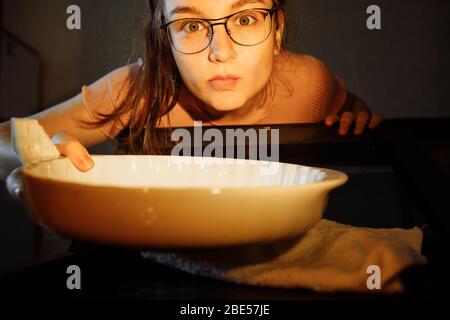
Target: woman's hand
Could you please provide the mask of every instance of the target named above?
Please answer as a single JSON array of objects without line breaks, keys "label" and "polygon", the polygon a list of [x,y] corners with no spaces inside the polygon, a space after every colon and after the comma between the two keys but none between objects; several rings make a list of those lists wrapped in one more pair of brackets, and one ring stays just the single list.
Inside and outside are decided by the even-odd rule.
[{"label": "woman's hand", "polygon": [[370,129],[375,129],[382,121],[384,117],[380,114],[372,114],[366,103],[354,95],[348,92],[347,100],[341,110],[338,114],[332,114],[325,117],[324,121],[326,126],[332,126],[334,123],[339,122],[339,135],[345,136],[348,132],[353,123],[355,123],[353,134],[360,135],[367,126]]},{"label": "woman's hand", "polygon": [[[52,141],[62,155],[67,157],[78,170],[85,172],[91,169],[95,165],[87,150],[77,139],[63,132],[56,134],[52,137]],[[21,166],[10,173],[6,180],[7,189],[12,196],[21,199],[23,190],[23,172]]]},{"label": "woman's hand", "polygon": [[354,133],[356,135],[360,135],[366,127],[373,129],[377,127],[381,122],[384,116],[377,114],[370,114],[369,112],[363,111],[356,114],[349,111],[345,111],[342,116],[336,115],[330,115],[325,118],[325,124],[328,126],[332,126],[335,122],[339,122],[339,135],[345,136],[348,132],[353,122],[355,122]]},{"label": "woman's hand", "polygon": [[55,145],[61,154],[69,158],[73,165],[80,171],[85,172],[91,169],[95,165],[87,150],[77,139],[63,132],[55,134],[52,138],[52,141]]}]

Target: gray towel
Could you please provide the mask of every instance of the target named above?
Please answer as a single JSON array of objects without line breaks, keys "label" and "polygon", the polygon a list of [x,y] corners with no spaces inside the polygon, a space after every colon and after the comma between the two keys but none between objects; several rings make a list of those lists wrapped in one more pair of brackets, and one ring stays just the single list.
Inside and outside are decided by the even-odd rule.
[{"label": "gray towel", "polygon": [[381,229],[354,227],[323,219],[300,238],[278,241],[273,243],[222,248],[181,250],[175,251],[153,250],[145,250],[141,252],[144,258],[196,275],[224,280],[242,284],[273,287],[296,288],[307,288],[322,292],[345,291],[353,291],[362,292],[372,290],[387,292],[401,292],[404,288],[397,275],[408,266],[427,263],[426,258],[420,254],[422,239],[422,231],[417,227],[409,230],[396,228],[390,229]]}]

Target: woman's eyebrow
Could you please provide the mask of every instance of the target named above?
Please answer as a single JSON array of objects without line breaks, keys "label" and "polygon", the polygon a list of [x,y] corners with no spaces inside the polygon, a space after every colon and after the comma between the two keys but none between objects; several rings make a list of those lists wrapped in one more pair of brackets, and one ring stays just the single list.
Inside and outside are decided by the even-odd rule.
[{"label": "woman's eyebrow", "polygon": [[188,13],[193,14],[202,15],[202,11],[194,7],[186,6],[179,6],[170,11],[169,16],[170,17],[171,17],[176,14]]},{"label": "woman's eyebrow", "polygon": [[244,6],[244,5],[256,3],[265,5],[266,4],[266,0],[238,0],[238,1],[234,3],[231,7],[232,10],[237,9]]},{"label": "woman's eyebrow", "polygon": [[[188,13],[190,14],[205,15],[198,8],[190,6],[178,6],[171,10],[169,14],[169,18],[176,14]],[[232,10],[234,10],[244,6],[244,5],[256,3],[261,4],[266,4],[266,0],[238,0],[238,1],[234,3],[231,7]]]}]

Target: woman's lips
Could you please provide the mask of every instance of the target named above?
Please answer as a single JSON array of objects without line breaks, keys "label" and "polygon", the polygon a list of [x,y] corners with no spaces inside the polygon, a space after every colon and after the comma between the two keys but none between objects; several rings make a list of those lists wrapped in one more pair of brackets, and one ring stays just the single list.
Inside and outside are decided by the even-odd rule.
[{"label": "woman's lips", "polygon": [[229,90],[233,89],[241,78],[237,76],[233,75],[227,75],[225,76],[216,76],[209,80],[209,82],[212,87],[217,90]]}]

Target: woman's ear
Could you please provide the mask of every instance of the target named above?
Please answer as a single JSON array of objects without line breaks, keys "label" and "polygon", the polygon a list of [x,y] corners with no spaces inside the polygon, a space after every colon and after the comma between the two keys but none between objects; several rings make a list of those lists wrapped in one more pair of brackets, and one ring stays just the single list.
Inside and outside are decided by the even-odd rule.
[{"label": "woman's ear", "polygon": [[281,52],[283,37],[284,28],[285,24],[285,17],[283,12],[278,12],[277,15],[277,20],[275,26],[275,43],[274,54],[278,56]]}]

